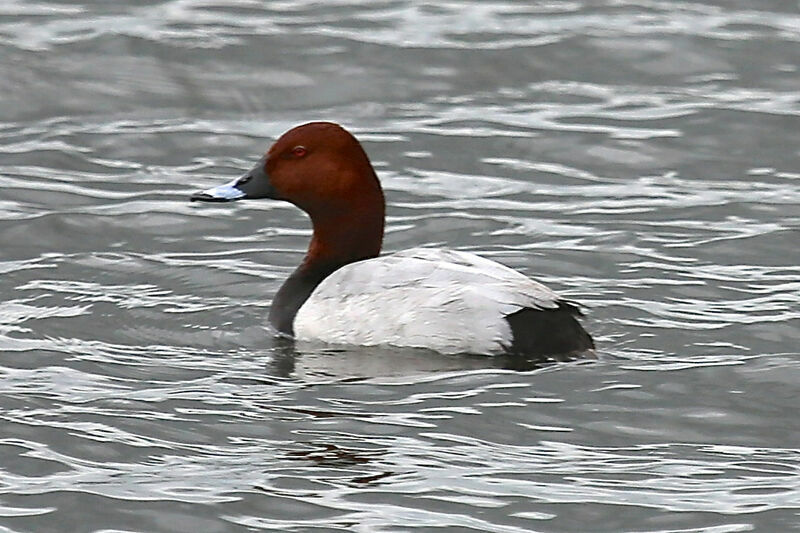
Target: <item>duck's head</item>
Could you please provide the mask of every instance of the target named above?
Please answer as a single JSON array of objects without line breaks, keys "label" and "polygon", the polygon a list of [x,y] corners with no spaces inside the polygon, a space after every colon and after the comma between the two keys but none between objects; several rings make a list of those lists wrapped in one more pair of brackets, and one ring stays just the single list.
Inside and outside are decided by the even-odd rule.
[{"label": "duck's head", "polygon": [[288,201],[305,211],[311,217],[314,228],[312,246],[344,252],[350,249],[348,256],[377,255],[382,238],[384,219],[384,199],[380,184],[365,151],[355,137],[339,125],[328,122],[311,122],[294,128],[284,133],[250,171],[243,176],[226,184],[195,193],[191,197],[191,201],[217,202],[264,198]]}]

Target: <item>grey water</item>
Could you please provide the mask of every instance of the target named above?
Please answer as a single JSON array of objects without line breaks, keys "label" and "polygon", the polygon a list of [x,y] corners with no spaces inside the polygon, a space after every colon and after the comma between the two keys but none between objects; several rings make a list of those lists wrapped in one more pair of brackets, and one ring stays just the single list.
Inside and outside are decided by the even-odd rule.
[{"label": "grey water", "polygon": [[[1,0],[0,5],[0,533],[301,531],[686,532],[800,532],[800,6],[797,1],[647,0],[549,1],[253,0]],[[388,202],[386,251],[428,244],[474,251],[513,267],[582,304],[599,359],[512,369],[498,360],[400,349],[289,345],[274,339],[265,321],[274,292],[303,255],[310,232],[306,217],[290,205],[267,201],[220,205],[189,204],[189,193],[239,176],[286,128],[318,118],[342,123],[361,140],[383,182]]]}]

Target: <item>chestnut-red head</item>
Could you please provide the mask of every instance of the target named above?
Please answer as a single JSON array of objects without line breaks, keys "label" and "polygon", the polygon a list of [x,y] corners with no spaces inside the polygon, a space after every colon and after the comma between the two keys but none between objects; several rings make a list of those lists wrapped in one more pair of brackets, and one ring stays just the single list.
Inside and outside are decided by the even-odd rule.
[{"label": "chestnut-red head", "polygon": [[359,142],[341,126],[328,122],[312,122],[293,128],[282,135],[252,169],[242,177],[225,185],[196,193],[190,199],[194,201],[229,201],[243,199],[269,198],[288,201],[305,211],[312,219],[314,233],[306,262],[329,262],[342,264],[378,255],[382,241],[384,221],[384,199],[381,187],[370,161]]}]

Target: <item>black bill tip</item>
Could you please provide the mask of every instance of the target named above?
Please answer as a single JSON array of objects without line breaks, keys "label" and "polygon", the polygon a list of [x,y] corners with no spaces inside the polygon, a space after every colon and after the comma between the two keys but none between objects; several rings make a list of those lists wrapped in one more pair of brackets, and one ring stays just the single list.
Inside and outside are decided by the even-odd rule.
[{"label": "black bill tip", "polygon": [[200,201],[205,202],[226,202],[230,201],[229,199],[218,197],[213,196],[203,191],[193,193],[190,197],[190,202]]}]

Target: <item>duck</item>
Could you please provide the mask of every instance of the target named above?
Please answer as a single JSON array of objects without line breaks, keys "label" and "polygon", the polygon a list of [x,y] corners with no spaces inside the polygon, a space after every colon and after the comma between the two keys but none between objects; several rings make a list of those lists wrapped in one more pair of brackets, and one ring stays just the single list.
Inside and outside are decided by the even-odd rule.
[{"label": "duck", "polygon": [[594,341],[577,319],[583,314],[575,303],[561,298],[548,287],[507,266],[474,253],[455,249],[418,247],[381,256],[386,204],[380,181],[362,145],[349,131],[334,122],[312,122],[294,127],[280,136],[248,173],[227,183],[191,194],[192,202],[227,202],[250,199],[269,199],[289,202],[308,214],[313,230],[305,257],[275,294],[267,320],[278,335],[301,341],[319,341],[334,345],[389,346],[429,349],[444,354],[515,355],[543,359],[594,354]]}]

